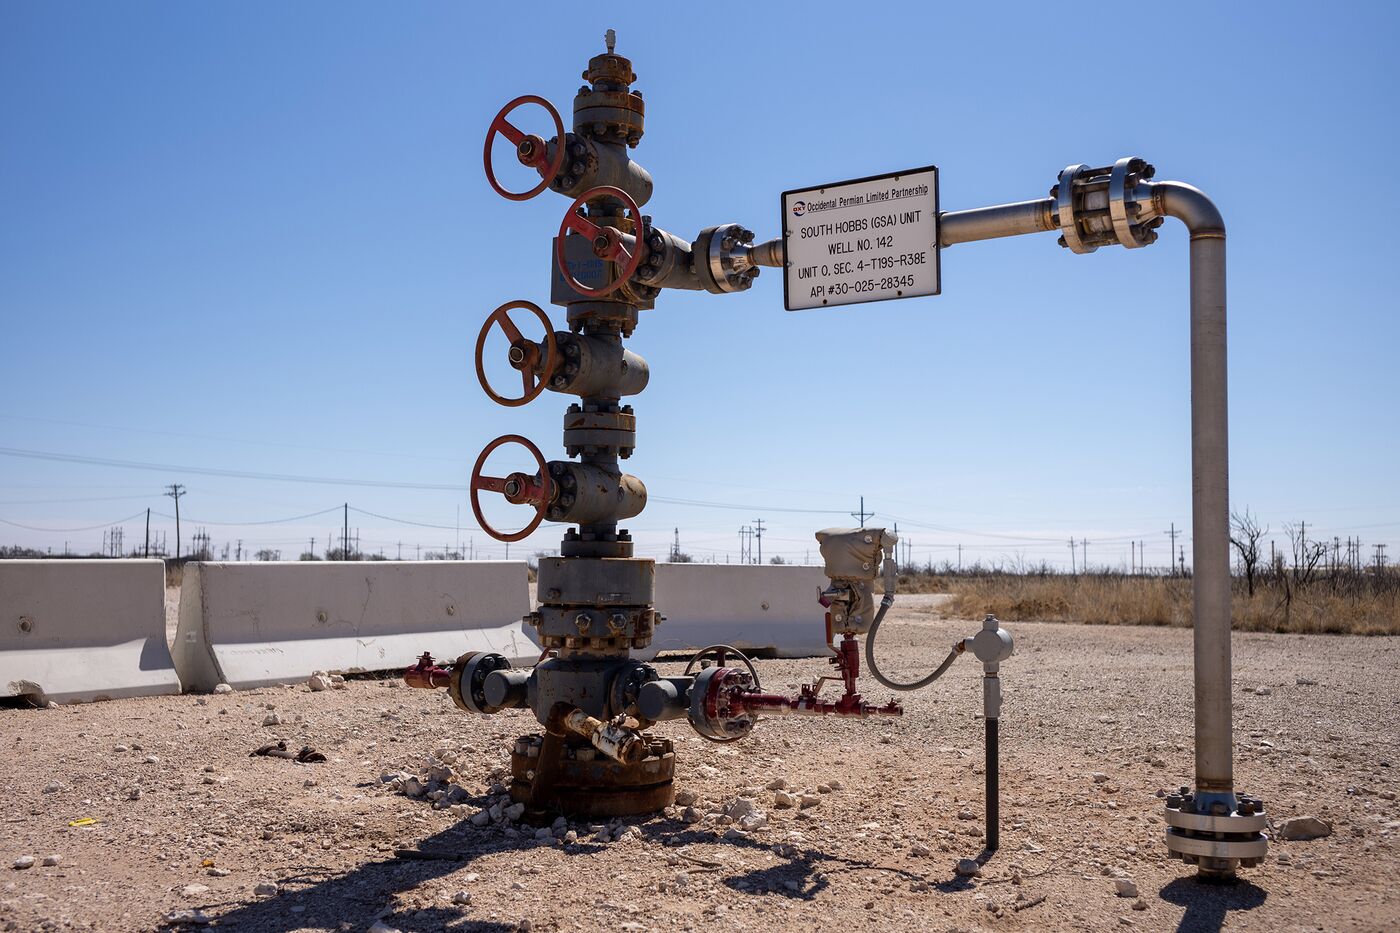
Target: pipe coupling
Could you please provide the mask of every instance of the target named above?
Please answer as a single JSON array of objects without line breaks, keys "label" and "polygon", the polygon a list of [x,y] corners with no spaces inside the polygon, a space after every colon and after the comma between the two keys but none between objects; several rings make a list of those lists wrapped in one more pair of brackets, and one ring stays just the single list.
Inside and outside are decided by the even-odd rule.
[{"label": "pipe coupling", "polygon": [[1071,165],[1061,172],[1057,184],[1049,191],[1054,204],[1055,220],[1061,233],[1058,243],[1076,253],[1091,253],[1101,246],[1121,245],[1127,248],[1139,248],[1155,242],[1158,236],[1156,229],[1165,221],[1158,211],[1148,182],[1156,172],[1154,167],[1138,157],[1124,157],[1111,166],[1092,168],[1084,164]]}]

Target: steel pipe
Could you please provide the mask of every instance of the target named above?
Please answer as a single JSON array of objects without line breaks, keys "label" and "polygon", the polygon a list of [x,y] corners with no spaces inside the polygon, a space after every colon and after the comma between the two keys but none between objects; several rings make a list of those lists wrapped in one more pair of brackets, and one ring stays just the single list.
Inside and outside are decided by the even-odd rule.
[{"label": "steel pipe", "polygon": [[1222,794],[1233,811],[1231,607],[1229,536],[1226,294],[1226,236],[1223,218],[1213,203],[1199,190],[1176,181],[1151,184],[1154,202],[1162,214],[1182,220],[1190,235],[1190,316],[1193,515],[1193,561],[1196,789],[1199,794]]},{"label": "steel pipe", "polygon": [[[1134,194],[1135,220],[1145,224],[1165,215],[1181,220],[1189,232],[1193,559],[1193,652],[1196,788],[1191,811],[1236,821],[1254,802],[1236,796],[1233,778],[1231,615],[1231,585],[1229,544],[1226,268],[1226,228],[1220,211],[1204,193],[1184,182],[1144,182]],[[940,246],[1061,229],[1055,201],[1050,198],[942,214],[940,218]],[[1199,863],[1204,874],[1233,875],[1235,861],[1257,864],[1253,851],[1263,843],[1249,838],[1252,828],[1241,823],[1215,855]],[[1190,852],[1187,842],[1177,840],[1179,852]]]},{"label": "steel pipe", "polygon": [[939,231],[940,245],[944,247],[960,243],[1057,230],[1054,218],[1054,201],[1047,198],[940,214]]}]

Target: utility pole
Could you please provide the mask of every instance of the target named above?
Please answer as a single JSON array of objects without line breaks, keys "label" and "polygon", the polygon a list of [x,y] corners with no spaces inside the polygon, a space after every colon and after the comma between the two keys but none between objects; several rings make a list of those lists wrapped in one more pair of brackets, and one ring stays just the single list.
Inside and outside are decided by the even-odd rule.
[{"label": "utility pole", "polygon": [[150,545],[150,518],[151,510],[149,507],[146,511],[145,536],[145,542],[143,552],[143,557],[149,557]]},{"label": "utility pole", "polygon": [[309,548],[308,552],[313,561],[315,557],[315,540],[314,536],[309,539]]},{"label": "utility pole", "polygon": [[402,544],[401,540],[397,542],[397,555],[396,559],[400,561],[402,560]]},{"label": "utility pole", "polygon": [[1180,570],[1180,575],[1185,577],[1184,550],[1184,545],[1182,545],[1179,550]]},{"label": "utility pole", "polygon": [[679,544],[679,532],[678,527],[674,527],[674,539],[669,558],[669,562],[677,562],[680,553]]},{"label": "utility pole", "polygon": [[1136,558],[1135,543],[1134,541],[1130,541],[1130,575],[1136,575]]},{"label": "utility pole", "polygon": [[238,562],[242,560],[242,539],[237,539],[236,555],[235,558]]},{"label": "utility pole", "polygon": [[163,495],[174,498],[177,539],[177,547],[175,557],[177,561],[181,555],[180,509],[179,504],[180,499],[185,493],[185,487],[180,484],[171,484]]},{"label": "utility pole", "polygon": [[348,522],[348,501],[343,507],[342,549],[342,560],[345,561],[349,560],[349,545]]},{"label": "utility pole", "polygon": [[1386,544],[1378,544],[1374,546],[1375,552],[1375,561],[1377,574],[1381,573],[1386,565],[1385,551],[1387,546]]},{"label": "utility pole", "polygon": [[[763,519],[755,519],[755,534],[757,545],[757,558],[756,563],[762,565],[762,559],[761,540],[763,528]],[[862,509],[863,507],[863,498],[862,500]]]},{"label": "utility pole", "polygon": [[1075,564],[1076,546],[1075,540],[1071,537],[1069,540],[1068,545],[1071,551],[1072,570],[1072,574],[1077,576],[1078,572],[1076,562]]},{"label": "utility pole", "polygon": [[[962,555],[963,545],[960,543],[957,544],[958,562],[958,571],[961,572],[962,566]],[[930,556],[930,566],[932,561]]]},{"label": "utility pole", "polygon": [[1087,556],[1087,547],[1089,543],[1086,539],[1081,539],[1082,557],[1083,568],[1086,575],[1089,571]]},{"label": "utility pole", "polygon": [[[1171,541],[1171,546],[1169,552],[1169,568],[1172,564],[1171,556],[1175,554],[1177,550],[1176,543],[1176,537],[1177,533],[1173,522],[1169,531],[1163,533],[1170,535]],[[1175,569],[1172,570],[1172,575],[1175,576]]]},{"label": "utility pole", "polygon": [[415,560],[421,560],[421,544],[415,544]]},{"label": "utility pole", "polygon": [[863,495],[860,498],[860,511],[857,513],[849,513],[853,517],[857,517],[860,523],[859,527],[864,528],[866,523],[866,518],[874,518],[874,513],[867,513],[864,508],[863,499]]}]

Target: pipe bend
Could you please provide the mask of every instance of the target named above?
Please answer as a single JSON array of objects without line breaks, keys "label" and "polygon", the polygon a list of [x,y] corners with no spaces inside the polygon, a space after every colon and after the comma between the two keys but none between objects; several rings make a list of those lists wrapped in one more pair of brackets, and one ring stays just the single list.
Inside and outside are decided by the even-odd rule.
[{"label": "pipe bend", "polygon": [[1205,236],[1225,237],[1226,232],[1223,217],[1219,210],[1207,195],[1193,186],[1177,181],[1152,182],[1153,197],[1161,214],[1178,218],[1184,223],[1192,237]]}]

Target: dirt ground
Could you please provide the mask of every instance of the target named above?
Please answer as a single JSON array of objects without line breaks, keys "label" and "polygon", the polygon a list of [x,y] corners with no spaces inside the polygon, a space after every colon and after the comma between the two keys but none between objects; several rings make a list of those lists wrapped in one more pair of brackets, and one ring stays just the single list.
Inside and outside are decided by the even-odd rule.
[{"label": "dirt ground", "polygon": [[[144,931],[204,922],[237,931],[700,930],[804,931],[832,928],[895,930],[1384,930],[1400,926],[1400,783],[1397,779],[1400,639],[1252,634],[1235,636],[1237,786],[1264,799],[1275,820],[1312,814],[1334,825],[1328,839],[1272,843],[1268,861],[1229,887],[1201,885],[1165,853],[1159,793],[1191,781],[1190,631],[1029,623],[1014,625],[1018,654],[1004,666],[1002,843],[975,878],[959,878],[953,866],[983,850],[979,667],[966,657],[931,688],[904,696],[905,717],[864,721],[769,720],[737,746],[721,748],[700,740],[683,720],[655,727],[678,744],[677,789],[697,794],[701,822],[684,823],[680,809],[646,819],[572,824],[547,840],[507,822],[473,825],[512,740],[537,726],[524,710],[481,719],[458,712],[444,693],[367,680],[315,694],[303,685],[217,695],[124,700],[46,710],[0,709],[4,797],[0,804],[0,930]],[[911,597],[899,602],[881,646],[906,656],[897,673],[927,669],[976,624],[940,618],[934,597]],[[422,776],[425,754],[454,750],[463,803],[443,809],[396,792],[380,776],[400,771]],[[828,666],[817,659],[759,661],[765,687],[790,689]],[[767,815],[766,825],[744,833],[714,814],[746,792]],[[330,760],[312,765],[248,754],[276,738],[322,750]],[[767,784],[780,776],[816,804],[778,810]],[[1117,877],[1132,879],[1141,896],[1118,897]],[[399,848],[442,854],[444,858],[401,858]],[[32,868],[10,868],[23,855],[38,859]],[[867,698],[887,697],[872,681]]]}]

